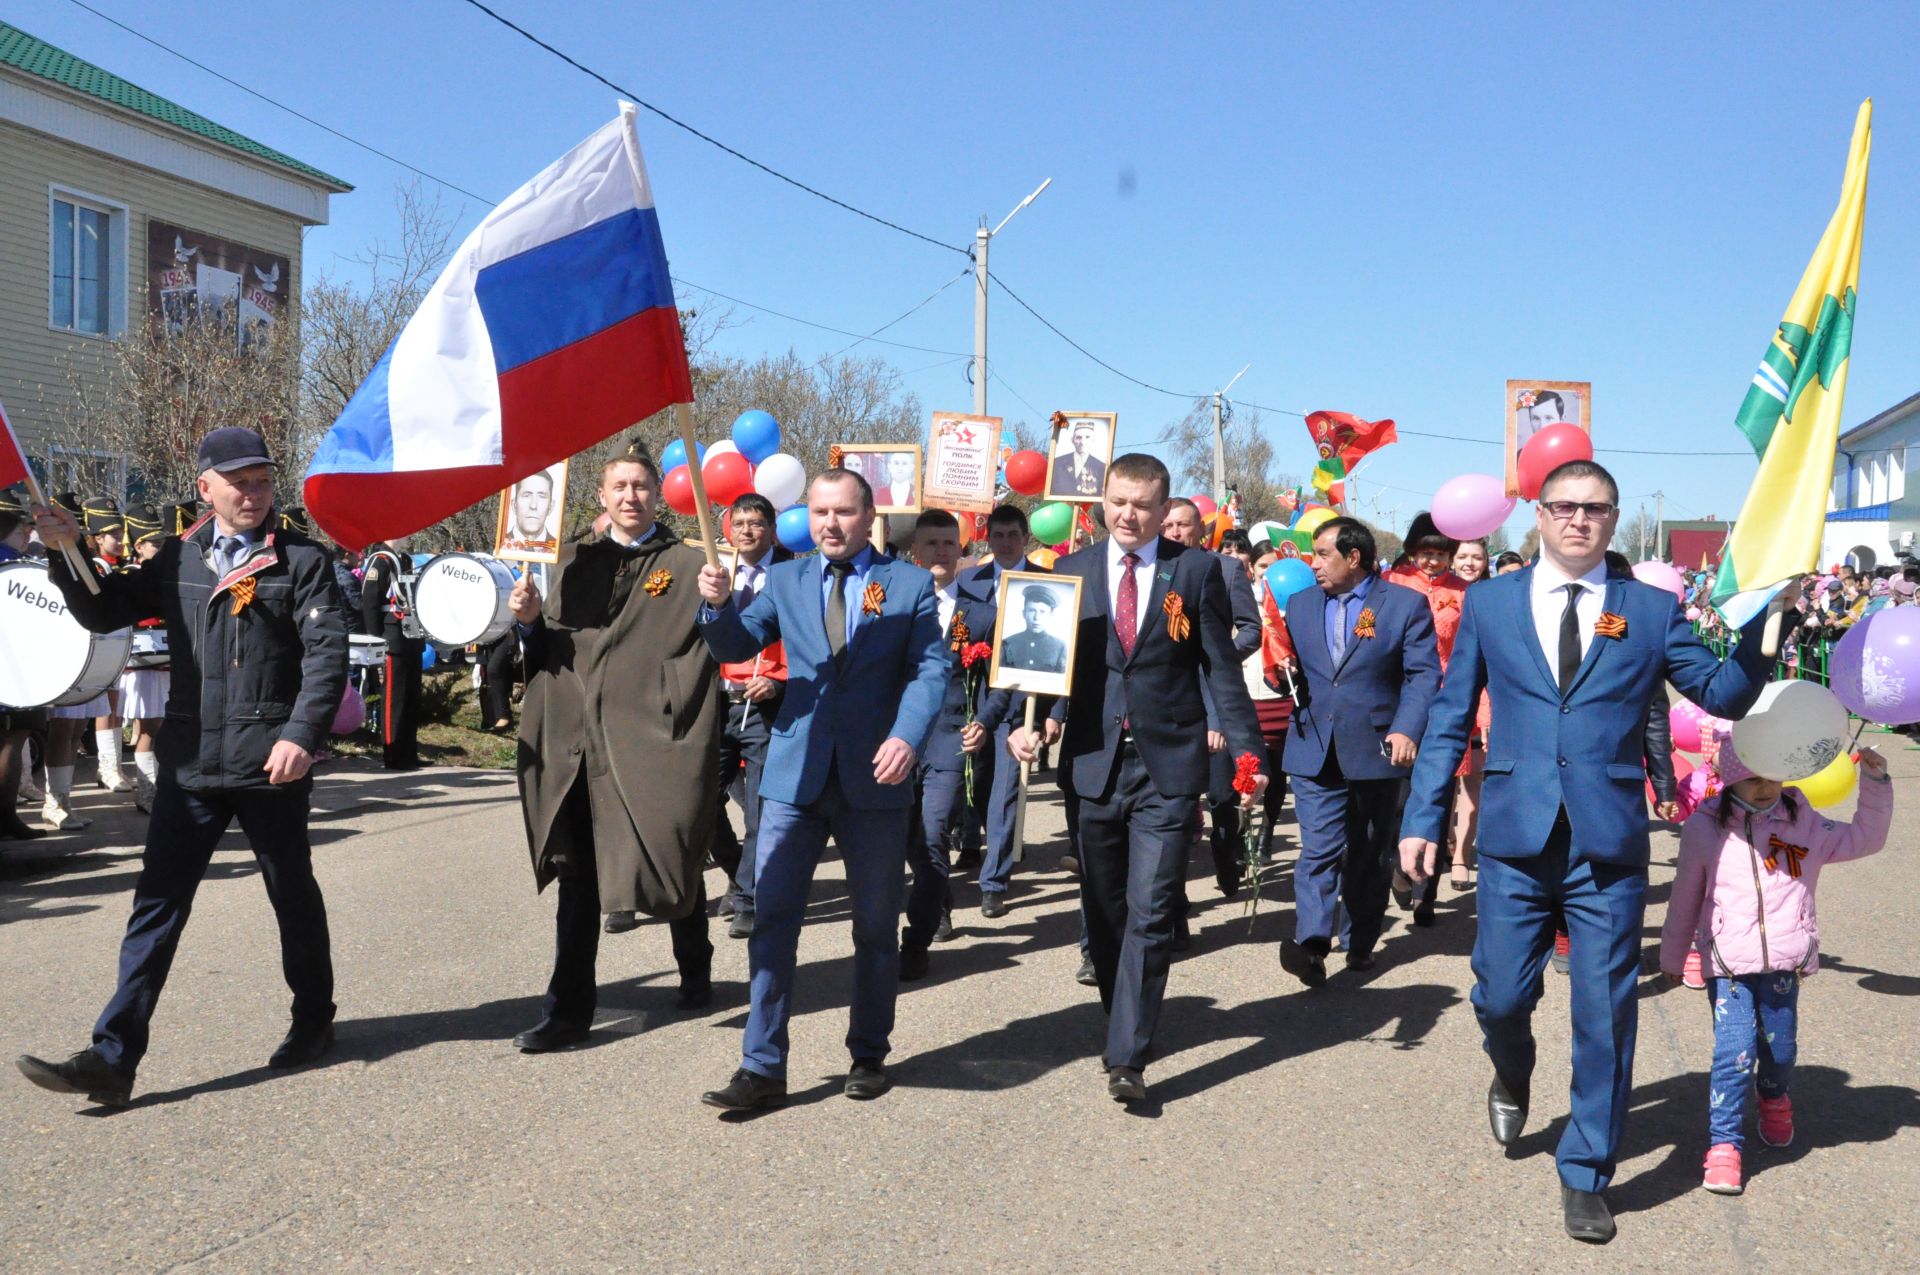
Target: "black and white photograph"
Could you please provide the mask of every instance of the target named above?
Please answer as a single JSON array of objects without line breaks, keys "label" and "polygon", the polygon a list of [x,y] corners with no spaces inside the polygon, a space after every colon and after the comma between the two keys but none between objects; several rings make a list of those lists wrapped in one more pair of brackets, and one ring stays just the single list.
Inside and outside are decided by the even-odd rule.
[{"label": "black and white photograph", "polygon": [[882,514],[917,514],[921,508],[921,447],[917,444],[890,443],[886,444],[847,444],[840,447],[843,466],[864,476],[872,488],[876,512]]},{"label": "black and white photograph", "polygon": [[990,685],[996,689],[1014,689],[1042,695],[1065,695],[1070,687],[1080,604],[1080,579],[1047,573],[1007,571],[1001,577]]},{"label": "black and white photograph", "polygon": [[1054,414],[1049,451],[1050,465],[1044,499],[1071,502],[1097,502],[1102,498],[1106,468],[1112,456],[1117,425],[1117,414],[1094,412],[1062,413]]},{"label": "black and white photograph", "polygon": [[547,468],[528,475],[502,493],[494,556],[509,561],[556,563],[567,488],[568,462],[563,460]]},{"label": "black and white photograph", "polygon": [[1506,481],[1508,495],[1519,495],[1518,456],[1537,433],[1551,425],[1561,423],[1576,424],[1590,433],[1591,382],[1508,380],[1506,384]]}]

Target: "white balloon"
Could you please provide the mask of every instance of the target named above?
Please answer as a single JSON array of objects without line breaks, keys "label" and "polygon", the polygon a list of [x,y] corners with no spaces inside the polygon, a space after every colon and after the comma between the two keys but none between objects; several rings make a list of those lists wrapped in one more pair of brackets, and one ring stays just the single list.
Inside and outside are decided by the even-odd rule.
[{"label": "white balloon", "polygon": [[717,456],[728,453],[738,453],[740,448],[730,439],[723,439],[707,446],[703,463]]},{"label": "white balloon", "polygon": [[1747,716],[1732,726],[1733,746],[1740,760],[1758,776],[1786,783],[1808,778],[1825,769],[1847,746],[1848,712],[1831,690],[1809,681],[1792,680],[1768,684]]},{"label": "white balloon", "polygon": [[757,466],[754,473],[754,489],[766,498],[779,510],[797,503],[805,493],[807,478],[803,464],[792,455],[783,452],[770,455]]}]

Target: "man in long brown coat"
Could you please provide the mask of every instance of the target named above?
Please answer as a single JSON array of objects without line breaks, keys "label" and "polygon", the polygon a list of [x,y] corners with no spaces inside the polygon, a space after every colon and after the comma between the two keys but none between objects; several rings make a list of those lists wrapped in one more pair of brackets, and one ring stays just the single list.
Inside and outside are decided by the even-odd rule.
[{"label": "man in long brown coat", "polygon": [[692,1010],[709,1004],[712,946],[708,938],[703,865],[713,833],[722,711],[715,664],[695,627],[703,556],[656,522],[661,477],[651,459],[638,449],[605,465],[598,494],[609,520],[606,532],[564,545],[545,603],[524,578],[509,600],[525,645],[528,679],[519,746],[519,782],[537,886],[559,880],[555,963],[540,1023],[514,1038],[515,1046],[529,1053],[565,1048],[587,1038],[596,1005],[595,965],[602,912],[637,911],[671,920],[672,949],[680,974],[679,1007]]}]

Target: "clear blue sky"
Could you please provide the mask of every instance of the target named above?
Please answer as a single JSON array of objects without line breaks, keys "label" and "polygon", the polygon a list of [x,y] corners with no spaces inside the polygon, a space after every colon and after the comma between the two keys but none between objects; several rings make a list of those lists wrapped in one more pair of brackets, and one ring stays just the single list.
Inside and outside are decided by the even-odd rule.
[{"label": "clear blue sky", "polygon": [[[619,0],[492,0],[498,8],[665,110],[834,195],[955,245],[1050,176],[1055,184],[994,242],[994,272],[1083,345],[1136,377],[1180,391],[1211,389],[1251,362],[1235,396],[1282,408],[1347,410],[1414,429],[1498,439],[1502,382],[1510,376],[1594,381],[1594,433],[1629,502],[1664,486],[1669,517],[1737,513],[1753,460],[1608,455],[1606,447],[1735,450],[1734,409],[1835,202],[1857,103],[1875,98],[1875,144],[1847,421],[1854,424],[1920,388],[1920,91],[1912,5],[1358,6],[1194,5],[1174,19],[1168,6],[634,4]],[[456,0],[88,1],[98,8],[344,131],[492,199],[503,195],[612,115],[613,94]],[[966,262],[803,196],[659,120],[641,121],[675,274],[758,304],[864,333],[918,302]],[[410,175],[166,56],[63,0],[31,0],[8,15],[33,33],[356,184],[306,242],[309,272],[393,229],[392,188]],[[996,295],[992,317],[993,412],[1036,421],[1056,408],[1118,411],[1122,445],[1154,437],[1188,405],[1115,379]],[[1370,462],[1358,486],[1406,519],[1447,475],[1496,467],[1498,448],[1408,438]],[[943,351],[971,350],[972,289],[958,284],[886,336]],[[891,359],[931,410],[970,407],[964,361],[868,345]],[[826,355],[847,340],[744,309],[725,349]],[[1300,421],[1271,415],[1266,425],[1303,474],[1312,458]]]}]

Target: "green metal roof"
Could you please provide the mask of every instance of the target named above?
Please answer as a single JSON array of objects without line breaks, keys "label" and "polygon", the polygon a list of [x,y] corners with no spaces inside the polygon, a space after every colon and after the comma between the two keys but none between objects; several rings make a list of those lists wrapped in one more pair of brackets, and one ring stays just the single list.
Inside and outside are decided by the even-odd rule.
[{"label": "green metal roof", "polygon": [[7,23],[0,20],[0,65],[7,66],[233,149],[301,175],[344,190],[353,189],[348,183],[225,127],[74,56]]}]

